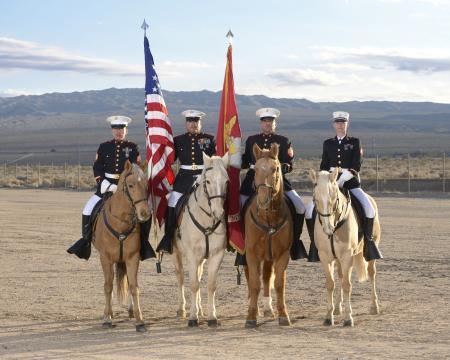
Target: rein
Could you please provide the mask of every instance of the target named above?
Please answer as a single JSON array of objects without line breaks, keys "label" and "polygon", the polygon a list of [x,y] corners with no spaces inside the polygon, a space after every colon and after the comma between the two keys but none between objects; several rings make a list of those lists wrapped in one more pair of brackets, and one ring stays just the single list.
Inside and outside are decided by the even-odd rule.
[{"label": "rein", "polygon": [[[202,226],[192,213],[188,202],[187,208],[190,216],[194,224],[203,234],[205,238],[205,250],[204,259],[209,259],[209,236],[214,233],[214,232],[218,227],[221,222],[220,219],[213,223],[211,226],[207,227]],[[208,203],[209,208],[209,212],[202,207],[199,202],[197,196],[197,190],[199,186],[195,189],[194,194],[195,201],[198,207],[209,217],[213,217],[211,206],[211,200],[217,198],[221,198],[225,200],[227,195],[222,194],[210,196],[206,184],[206,179],[203,179],[203,191],[206,196]],[[205,175],[207,171],[214,169],[211,167],[204,169]]]},{"label": "rein", "polygon": [[107,228],[114,237],[118,240],[120,245],[120,249],[119,262],[122,262],[123,258],[123,243],[126,239],[133,231],[135,228],[137,223],[136,208],[136,204],[137,204],[143,201],[147,201],[147,198],[142,198],[136,201],[134,201],[129,192],[126,180],[130,173],[128,173],[125,177],[123,184],[123,191],[126,195],[127,200],[131,203],[131,207],[133,212],[132,214],[132,218],[131,222],[126,230],[121,232],[116,231],[108,221],[106,214],[106,207],[102,210],[103,214],[103,220]]},{"label": "rein", "polygon": [[[322,217],[329,217],[332,215],[338,215],[334,217],[339,220],[334,224],[334,228],[332,234],[328,236],[330,242],[332,253],[334,258],[336,258],[334,243],[334,235],[337,230],[347,221],[350,213],[351,205],[351,200],[350,196],[345,204],[345,210],[339,213],[339,193],[336,201],[335,205],[331,213],[322,213],[318,211],[318,207],[316,205],[316,212],[319,216],[318,218],[321,225],[323,228],[323,224],[321,218]],[[314,197],[312,202],[316,203]]]}]

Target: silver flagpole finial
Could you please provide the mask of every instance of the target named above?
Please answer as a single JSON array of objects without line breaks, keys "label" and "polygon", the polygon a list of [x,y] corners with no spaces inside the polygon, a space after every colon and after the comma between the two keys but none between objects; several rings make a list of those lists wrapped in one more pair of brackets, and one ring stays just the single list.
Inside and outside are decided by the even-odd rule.
[{"label": "silver flagpole finial", "polygon": [[234,35],[231,30],[231,28],[226,35],[226,37],[228,40],[229,45],[232,45],[232,40],[234,36]]},{"label": "silver flagpole finial", "polygon": [[141,27],[144,31],[144,32],[146,36],[146,31],[149,27],[150,26],[146,23],[145,18],[141,26]]}]

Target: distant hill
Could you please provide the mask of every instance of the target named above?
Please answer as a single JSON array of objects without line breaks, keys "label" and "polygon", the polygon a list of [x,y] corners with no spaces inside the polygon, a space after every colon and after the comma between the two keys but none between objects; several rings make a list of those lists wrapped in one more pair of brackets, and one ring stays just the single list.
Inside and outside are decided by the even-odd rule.
[{"label": "distant hill", "polygon": [[[351,133],[361,137],[367,153],[432,152],[450,151],[450,104],[442,104],[426,102],[355,101],[338,103],[332,102],[312,102],[305,99],[277,99],[259,95],[248,96],[236,95],[241,127],[245,137],[259,130],[259,122],[254,113],[259,107],[277,107],[281,112],[278,127],[278,131],[289,136],[294,144],[298,154],[308,156],[319,155],[323,139],[332,135],[331,120],[331,112],[338,110],[350,111]],[[130,137],[144,147],[143,122],[144,94],[142,89],[112,89],[67,93],[52,93],[36,96],[21,96],[10,98],[0,98],[0,161],[10,159],[14,154],[30,152],[67,152],[86,152],[91,157],[98,143],[110,137],[105,121],[106,117],[113,114],[121,114],[131,116],[134,120],[130,127]],[[204,111],[207,115],[204,121],[204,130],[212,133],[216,132],[220,96],[220,92],[203,91],[183,92],[164,91],[164,97],[170,113],[175,134],[184,131],[184,120],[180,114],[184,109],[193,108]]]}]

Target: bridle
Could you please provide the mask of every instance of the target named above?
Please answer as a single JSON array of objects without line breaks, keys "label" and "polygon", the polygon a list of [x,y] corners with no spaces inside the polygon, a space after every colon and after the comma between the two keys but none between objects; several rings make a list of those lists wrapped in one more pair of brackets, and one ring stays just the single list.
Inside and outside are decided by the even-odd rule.
[{"label": "bridle", "polygon": [[129,172],[130,173],[126,174],[123,182],[123,186],[122,191],[126,194],[126,198],[131,204],[132,213],[131,214],[131,222],[123,221],[128,224],[128,226],[125,231],[120,232],[116,231],[108,221],[106,214],[106,207],[103,208],[103,220],[107,228],[111,233],[114,237],[118,239],[120,245],[120,249],[119,262],[122,262],[123,256],[123,243],[126,239],[134,230],[138,221],[136,213],[136,205],[141,202],[148,201],[146,197],[141,198],[135,201],[132,197],[128,189],[127,178],[133,173]]},{"label": "bridle", "polygon": [[[346,222],[349,216],[351,207],[351,200],[350,196],[345,204],[344,203],[345,208],[339,213],[340,207],[340,200],[339,193],[337,194],[337,198],[330,213],[321,213],[318,209],[317,203],[316,199],[314,195],[315,191],[313,190],[313,202],[315,206],[315,212],[319,215],[318,219],[321,226],[323,227],[322,217],[330,217],[331,215],[335,215],[335,220],[332,226],[333,230],[331,235],[327,235],[330,241],[331,249],[334,257],[336,258],[334,246],[334,242],[333,240],[335,232]],[[314,184],[314,189],[317,187],[317,184]],[[327,196],[330,196],[329,192]],[[340,192],[339,188],[337,191]]]},{"label": "bridle", "polygon": [[[264,184],[256,185],[256,193],[262,187],[270,189],[270,195],[267,199],[263,204],[260,203],[256,194],[256,208],[258,216],[263,209],[266,216],[266,220],[267,224],[259,222],[257,218],[250,209],[250,217],[254,225],[262,231],[267,234],[267,246],[266,253],[268,257],[268,261],[273,261],[272,246],[272,238],[287,222],[287,218],[288,214],[285,213],[281,221],[277,224],[271,224],[268,213],[273,210],[273,198],[276,192],[274,185]],[[277,167],[276,176],[274,184],[278,184],[280,177],[280,169],[278,165]]]},{"label": "bridle", "polygon": [[212,170],[214,167],[208,167],[204,169],[204,174],[202,184],[203,193],[205,194],[208,203],[209,211],[205,210],[200,204],[197,197],[197,191],[200,187],[198,183],[194,191],[194,195],[195,201],[197,205],[208,217],[213,218],[213,223],[209,227],[205,227],[194,217],[188,202],[187,206],[188,212],[194,224],[203,234],[205,238],[205,251],[204,258],[207,259],[209,258],[209,237],[218,227],[222,221],[222,219],[216,219],[213,213],[211,200],[218,198],[225,200],[226,198],[226,194],[220,194],[211,196],[208,191],[207,185],[206,172]]}]

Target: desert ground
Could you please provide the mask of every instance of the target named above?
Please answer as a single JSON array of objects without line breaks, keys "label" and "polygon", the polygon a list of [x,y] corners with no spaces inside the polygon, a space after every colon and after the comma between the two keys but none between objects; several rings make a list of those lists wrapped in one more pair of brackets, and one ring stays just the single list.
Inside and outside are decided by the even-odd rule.
[{"label": "desert ground", "polygon": [[[414,197],[395,195],[377,197],[382,223],[382,240],[380,248],[386,258],[378,262],[378,291],[382,314],[369,316],[370,283],[357,283],[354,275],[352,302],[355,328],[343,328],[339,316],[334,327],[323,327],[326,303],[323,271],[320,264],[301,261],[291,262],[288,267],[286,296],[292,327],[279,327],[276,320],[260,317],[257,330],[244,329],[246,310],[246,285],[237,286],[233,254],[226,254],[220,272],[216,303],[220,325],[217,329],[207,328],[206,319],[201,319],[199,329],[188,329],[187,320],[176,318],[177,299],[176,280],[169,256],[164,257],[162,274],[156,274],[154,259],[140,263],[141,304],[148,331],[143,334],[135,332],[134,321],[129,319],[126,310],[114,303],[115,328],[106,330],[101,327],[104,302],[103,291],[103,278],[96,250],[88,262],[66,254],[66,248],[80,236],[81,208],[92,193],[57,190],[0,189],[0,359],[60,359],[64,358],[103,359],[208,359],[212,358],[237,359],[289,358],[308,359],[450,359],[450,260],[450,198],[439,195]],[[302,237],[308,249],[309,243],[306,227]],[[206,308],[206,294],[203,290],[202,297]]]}]

